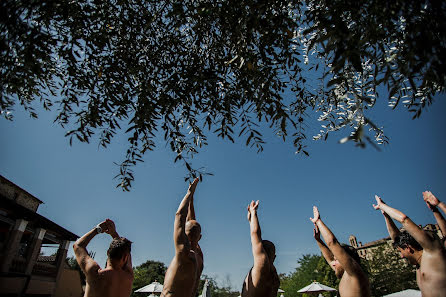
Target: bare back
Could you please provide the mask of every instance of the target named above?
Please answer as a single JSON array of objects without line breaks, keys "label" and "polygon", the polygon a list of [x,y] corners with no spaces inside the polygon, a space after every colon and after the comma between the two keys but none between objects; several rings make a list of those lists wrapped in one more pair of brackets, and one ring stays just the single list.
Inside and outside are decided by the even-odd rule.
[{"label": "bare back", "polygon": [[132,290],[133,276],[127,272],[123,270],[114,270],[110,268],[105,269],[100,269],[97,274],[88,276],[86,282],[87,282],[84,297],[129,297]]},{"label": "bare back", "polygon": [[198,286],[202,270],[203,270],[203,255],[200,248],[196,249],[198,251],[190,250],[188,254],[184,255],[180,253],[176,253],[166,273],[163,290],[161,297],[191,297],[195,296]]},{"label": "bare back", "polygon": [[273,264],[269,269],[265,269],[265,271],[258,271],[253,267],[249,272],[245,279],[242,290],[241,297],[276,297],[278,289],[280,285],[280,281],[276,270]]},{"label": "bare back", "polygon": [[417,270],[416,275],[417,279],[417,283],[422,293],[422,297],[442,297],[446,296],[446,250],[443,248],[438,248],[431,251],[423,250],[420,266]]},{"label": "bare back", "polygon": [[350,275],[345,271],[343,275],[339,284],[339,295],[342,297],[370,297],[370,287],[368,279],[366,275],[362,271],[354,275]]}]

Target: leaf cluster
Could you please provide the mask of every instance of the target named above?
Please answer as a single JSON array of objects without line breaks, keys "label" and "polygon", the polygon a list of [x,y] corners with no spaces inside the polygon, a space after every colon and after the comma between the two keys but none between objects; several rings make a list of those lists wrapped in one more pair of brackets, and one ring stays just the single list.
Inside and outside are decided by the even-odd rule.
[{"label": "leaf cluster", "polygon": [[71,1],[28,0],[22,1],[5,0],[0,2],[0,113],[7,119],[12,119],[13,106],[18,102],[34,117],[38,116],[32,105],[38,99],[46,110],[56,104],[58,113],[55,121],[66,129],[70,141],[89,142],[96,137],[101,147],[107,147],[118,132],[123,131],[128,138],[128,147],[123,161],[119,163],[118,186],[128,191],[134,178],[133,167],[162,140],[173,153],[175,162],[182,162],[189,173],[187,179],[209,173],[204,169],[192,167],[192,159],[207,142],[209,134],[234,142],[241,137],[246,145],[261,153],[265,143],[262,128],[268,127],[283,140],[290,139],[298,153],[308,154],[306,147],[309,113],[316,114],[322,125],[314,139],[327,139],[329,133],[349,128],[352,133],[341,141],[351,140],[364,147],[366,141],[374,145],[387,143],[384,131],[366,114],[378,98],[377,87],[386,86],[389,92],[389,105],[396,107],[401,100],[417,118],[425,106],[431,103],[435,94],[445,90],[445,60],[446,3],[439,0],[417,1],[311,1],[284,0],[264,1],[155,1],[151,0]]}]

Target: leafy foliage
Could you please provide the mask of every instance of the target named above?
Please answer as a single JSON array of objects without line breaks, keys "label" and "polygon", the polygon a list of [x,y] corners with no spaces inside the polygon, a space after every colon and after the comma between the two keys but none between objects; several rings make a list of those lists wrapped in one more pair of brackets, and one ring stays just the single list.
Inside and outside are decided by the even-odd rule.
[{"label": "leafy foliage", "polygon": [[[298,259],[297,262],[298,266],[294,272],[288,275],[282,276],[280,288],[285,291],[284,296],[288,297],[303,296],[309,296],[311,295],[297,293],[297,291],[310,284],[314,281],[317,281],[325,285],[335,288],[338,286],[338,281],[333,271],[322,256],[318,255],[313,255],[307,254]],[[325,293],[325,296],[334,296],[337,294]]]},{"label": "leafy foliage", "polygon": [[371,285],[372,296],[382,296],[408,289],[418,289],[416,281],[416,273],[414,267],[408,264],[404,259],[400,258],[392,247],[383,245],[373,251],[373,258],[368,261],[367,262],[369,273],[369,278]]},{"label": "leafy foliage", "polygon": [[133,283],[132,296],[135,297],[139,294],[135,294],[134,291],[155,281],[157,281],[163,285],[165,275],[167,268],[164,263],[158,261],[148,260],[147,261],[133,269],[134,273],[134,279]]},{"label": "leafy foliage", "polygon": [[0,114],[11,120],[13,107],[18,102],[34,117],[33,101],[39,100],[47,110],[55,103],[58,109],[56,122],[65,127],[71,144],[73,138],[87,143],[97,134],[100,146],[107,147],[121,128],[128,136],[129,146],[117,176],[123,189],[128,190],[134,178],[132,168],[147,151],[153,150],[161,136],[175,155],[175,162],[182,161],[192,177],[205,174],[204,169],[192,167],[191,159],[207,142],[207,136],[211,133],[233,142],[240,137],[259,152],[263,150],[264,140],[260,127],[269,126],[278,137],[291,140],[297,152],[307,154],[307,128],[316,114],[323,127],[315,139],[326,139],[329,133],[343,129],[352,131],[343,141],[352,140],[362,147],[365,140],[375,145],[388,142],[382,131],[366,114],[378,98],[377,88],[382,85],[389,90],[389,104],[394,108],[402,101],[416,118],[437,92],[443,92],[445,85],[444,58],[445,54],[446,4],[441,0],[408,1],[296,1],[166,1],[134,0],[90,1],[6,0],[0,2]]}]

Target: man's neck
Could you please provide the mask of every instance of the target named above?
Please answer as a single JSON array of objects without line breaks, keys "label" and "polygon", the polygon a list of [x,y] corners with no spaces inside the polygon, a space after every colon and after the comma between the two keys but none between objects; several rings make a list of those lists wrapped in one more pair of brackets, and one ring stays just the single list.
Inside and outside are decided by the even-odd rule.
[{"label": "man's neck", "polygon": [[120,261],[115,261],[108,259],[107,262],[107,267],[105,268],[109,268],[113,270],[122,270],[121,264],[120,266]]}]

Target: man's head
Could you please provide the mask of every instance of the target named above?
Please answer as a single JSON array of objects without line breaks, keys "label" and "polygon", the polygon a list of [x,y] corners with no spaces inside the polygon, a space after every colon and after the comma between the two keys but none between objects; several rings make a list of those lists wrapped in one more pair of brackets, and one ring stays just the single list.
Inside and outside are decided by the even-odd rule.
[{"label": "man's head", "polygon": [[127,261],[127,259],[130,254],[131,250],[131,246],[132,242],[127,239],[123,237],[118,237],[120,238],[114,238],[110,244],[108,251],[107,249],[107,254],[108,258],[112,261],[118,261],[122,260],[125,264]]},{"label": "man's head", "polygon": [[201,238],[201,227],[199,223],[195,220],[189,220],[186,224],[185,228],[185,232],[189,240],[192,244],[196,244]]},{"label": "man's head", "polygon": [[[360,258],[356,250],[352,247],[348,245],[344,244],[341,245],[344,250],[356,263],[360,264]],[[331,265],[335,271],[335,274],[337,278],[342,278],[342,277],[344,273],[344,268],[338,260],[337,260],[335,256],[334,259],[331,263]]]},{"label": "man's head", "polygon": [[275,245],[270,241],[266,240],[262,240],[262,245],[267,254],[269,259],[272,260],[271,263],[274,262],[274,261],[276,257],[275,249]]},{"label": "man's head", "polygon": [[419,257],[415,255],[417,251],[422,251],[423,249],[419,243],[406,231],[402,231],[395,239],[393,243],[393,246],[398,249],[402,258],[406,258],[410,264],[415,265],[419,263],[417,261]]}]

